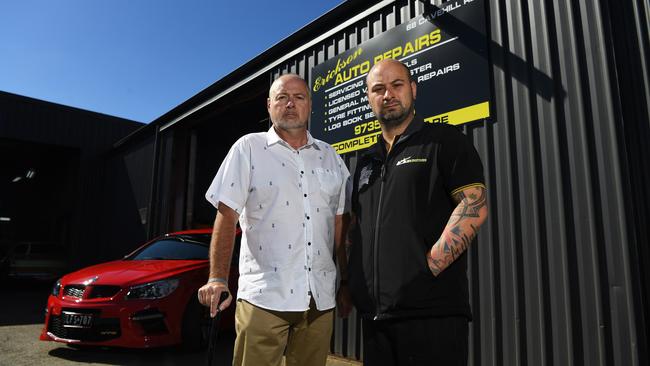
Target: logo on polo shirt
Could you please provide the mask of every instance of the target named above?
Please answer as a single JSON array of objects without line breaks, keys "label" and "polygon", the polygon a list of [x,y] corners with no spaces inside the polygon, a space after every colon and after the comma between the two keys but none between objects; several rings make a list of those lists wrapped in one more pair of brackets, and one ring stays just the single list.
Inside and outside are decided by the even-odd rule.
[{"label": "logo on polo shirt", "polygon": [[426,163],[428,159],[424,158],[413,158],[410,156],[408,157],[398,161],[396,164],[396,166],[403,165],[401,164],[416,163]]}]

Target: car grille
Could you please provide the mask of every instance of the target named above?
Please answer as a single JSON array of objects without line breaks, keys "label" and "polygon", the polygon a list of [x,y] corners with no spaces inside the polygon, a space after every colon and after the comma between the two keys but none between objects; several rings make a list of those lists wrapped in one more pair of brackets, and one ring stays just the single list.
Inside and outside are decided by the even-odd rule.
[{"label": "car grille", "polygon": [[96,286],[92,286],[90,290],[90,294],[88,296],[89,299],[100,298],[108,298],[112,297],[118,293],[122,289],[118,286],[104,285],[98,285]]},{"label": "car grille", "polygon": [[54,315],[50,315],[48,327],[48,331],[57,337],[70,340],[75,340],[93,342],[99,342],[114,339],[120,337],[121,333],[119,318],[99,318],[99,311],[93,310],[71,309],[62,309],[77,312],[85,312],[92,313],[96,316],[93,319],[92,327],[88,328],[67,328],[63,326],[63,321],[61,316]]},{"label": "car grille", "polygon": [[86,285],[69,285],[65,287],[64,291],[64,295],[67,296],[79,298],[82,298]]}]

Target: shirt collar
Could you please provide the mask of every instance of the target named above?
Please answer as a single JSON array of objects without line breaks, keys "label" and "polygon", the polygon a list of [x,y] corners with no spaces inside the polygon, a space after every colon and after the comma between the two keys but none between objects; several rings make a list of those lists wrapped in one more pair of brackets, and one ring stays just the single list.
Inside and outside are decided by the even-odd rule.
[{"label": "shirt collar", "polygon": [[[290,148],[290,145],[279,136],[272,125],[267,132],[266,135],[267,146],[271,146],[277,143],[280,143]],[[299,149],[303,149],[312,146],[315,148],[318,148],[314,138],[310,134],[309,130],[306,131],[307,137],[307,144]]]},{"label": "shirt collar", "polygon": [[[398,136],[396,144],[400,144],[405,141],[420,130],[424,126],[425,122],[420,118],[416,115],[410,123],[402,134]],[[385,142],[381,133],[380,133],[375,144],[370,147],[364,155],[368,155],[382,160],[386,157],[386,153]]]}]

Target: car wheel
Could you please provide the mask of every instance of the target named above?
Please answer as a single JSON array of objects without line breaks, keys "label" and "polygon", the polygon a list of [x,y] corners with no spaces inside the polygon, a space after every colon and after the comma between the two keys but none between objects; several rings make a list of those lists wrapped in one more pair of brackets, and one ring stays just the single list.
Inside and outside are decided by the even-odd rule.
[{"label": "car wheel", "polygon": [[184,350],[191,351],[196,351],[204,349],[207,345],[209,336],[210,325],[211,321],[208,308],[200,304],[197,298],[193,298],[189,303],[184,313],[181,337],[182,335],[182,342],[181,346]]}]

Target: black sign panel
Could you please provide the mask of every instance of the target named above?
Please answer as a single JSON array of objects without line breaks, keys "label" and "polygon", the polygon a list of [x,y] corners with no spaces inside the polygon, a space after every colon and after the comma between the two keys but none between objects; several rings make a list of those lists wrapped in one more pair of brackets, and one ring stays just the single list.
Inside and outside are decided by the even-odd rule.
[{"label": "black sign panel", "polygon": [[374,64],[386,58],[398,59],[407,65],[417,85],[416,113],[430,123],[445,123],[457,125],[490,117],[490,95],[487,52],[488,42],[485,33],[485,12],[483,0],[457,0],[444,3],[435,10],[430,19],[420,16],[390,30],[313,68],[311,75],[313,106],[310,129],[311,135],[333,145],[339,154],[350,152],[368,147],[375,142],[381,129],[367,101],[365,77]]}]

